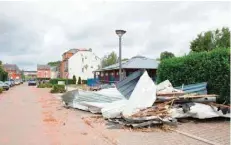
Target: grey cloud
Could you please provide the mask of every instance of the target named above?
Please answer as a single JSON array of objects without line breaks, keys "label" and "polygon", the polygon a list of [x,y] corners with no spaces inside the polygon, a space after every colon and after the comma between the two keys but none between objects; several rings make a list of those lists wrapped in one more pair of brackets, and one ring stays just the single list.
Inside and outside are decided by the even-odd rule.
[{"label": "grey cloud", "polygon": [[189,51],[189,43],[199,32],[211,29],[220,28],[223,26],[230,26],[230,22],[228,18],[230,15],[230,2],[150,2],[94,2],[90,3],[76,2],[55,2],[55,6],[53,2],[0,2],[0,59],[5,62],[12,63],[17,63],[21,68],[35,69],[37,63],[46,63],[50,61],[60,60],[62,53],[70,48],[92,48],[94,52],[100,57],[112,51],[118,52],[118,38],[115,33],[115,29],[124,29],[128,31],[123,37],[123,57],[130,58],[135,55],[144,55],[153,58],[158,58],[162,51],[170,51],[179,56]]}]

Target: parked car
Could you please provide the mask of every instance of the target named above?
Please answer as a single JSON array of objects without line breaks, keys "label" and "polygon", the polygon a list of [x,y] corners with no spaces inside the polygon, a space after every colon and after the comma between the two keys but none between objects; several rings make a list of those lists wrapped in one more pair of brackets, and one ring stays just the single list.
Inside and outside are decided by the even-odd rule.
[{"label": "parked car", "polygon": [[15,85],[15,81],[12,79],[8,80],[11,82],[14,87]]},{"label": "parked car", "polygon": [[23,84],[23,80],[21,79],[20,78],[20,83]]},{"label": "parked car", "polygon": [[28,86],[36,86],[37,84],[36,80],[32,79],[28,81]]},{"label": "parked car", "polygon": [[10,86],[1,81],[0,82],[0,87],[4,89],[2,90],[7,90],[8,91],[10,87]]},{"label": "parked car", "polygon": [[10,81],[5,81],[4,83],[10,86],[11,87],[13,87],[13,83]]},{"label": "parked car", "polygon": [[15,81],[15,85],[17,85],[21,84],[21,83],[20,79],[16,79]]}]

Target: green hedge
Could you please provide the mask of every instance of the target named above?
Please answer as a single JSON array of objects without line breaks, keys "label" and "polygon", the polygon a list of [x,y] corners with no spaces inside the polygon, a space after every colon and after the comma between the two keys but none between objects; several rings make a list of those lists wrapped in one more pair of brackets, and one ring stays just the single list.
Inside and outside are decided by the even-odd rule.
[{"label": "green hedge", "polygon": [[8,78],[8,73],[4,71],[2,67],[0,65],[0,81],[6,81]]},{"label": "green hedge", "polygon": [[37,88],[52,88],[54,86],[52,84],[48,83],[42,83],[38,85]]},{"label": "green hedge", "polygon": [[65,85],[56,85],[58,84],[54,85],[53,86],[50,92],[53,93],[62,93],[66,92],[65,87]]},{"label": "green hedge", "polygon": [[157,82],[159,83],[167,79],[175,86],[179,86],[183,84],[190,84],[202,82],[207,82],[208,84],[207,88],[209,94],[219,94],[218,103],[223,103],[225,100],[227,104],[230,104],[230,48],[217,48],[212,51],[208,52],[192,53],[186,56],[173,58],[164,60],[160,63],[158,68],[157,75]]},{"label": "green hedge", "polygon": [[68,80],[68,84],[75,84],[74,80],[72,79],[50,79],[50,83],[53,84],[58,84],[58,81],[64,81],[65,83],[66,85]]},{"label": "green hedge", "polygon": [[0,95],[3,91],[3,88],[0,88]]}]

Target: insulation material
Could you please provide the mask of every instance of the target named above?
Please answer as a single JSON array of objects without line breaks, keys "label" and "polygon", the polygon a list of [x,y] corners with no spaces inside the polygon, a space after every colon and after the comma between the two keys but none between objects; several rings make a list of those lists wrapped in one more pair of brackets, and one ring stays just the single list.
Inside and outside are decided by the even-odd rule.
[{"label": "insulation material", "polygon": [[126,108],[125,107],[122,113],[124,117],[129,116],[130,116],[137,112],[141,109],[148,108],[146,107],[151,107],[154,102],[155,102],[156,98],[156,86],[152,80],[149,76],[146,70],[140,78],[131,95],[127,103]]},{"label": "insulation material", "polygon": [[157,85],[157,93],[163,93],[178,92],[183,92],[183,91],[176,89],[174,89],[170,81],[168,80],[166,80]]},{"label": "insulation material", "polygon": [[225,110],[227,111],[220,109],[220,111],[217,107],[204,104],[198,103],[186,103],[181,105],[176,106],[169,111],[169,112],[173,118],[184,118],[191,117],[201,119],[211,118],[218,117],[225,117],[230,118],[230,110]]}]

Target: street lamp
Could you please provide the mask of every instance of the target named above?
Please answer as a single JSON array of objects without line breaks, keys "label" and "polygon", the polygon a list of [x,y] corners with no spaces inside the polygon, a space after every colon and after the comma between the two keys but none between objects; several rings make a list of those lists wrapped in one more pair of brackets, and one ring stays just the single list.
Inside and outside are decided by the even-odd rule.
[{"label": "street lamp", "polygon": [[116,33],[119,37],[119,79],[121,82],[122,78],[122,72],[121,67],[122,69],[121,58],[121,40],[124,33],[125,35],[126,31],[124,30],[117,30],[115,31]]}]

